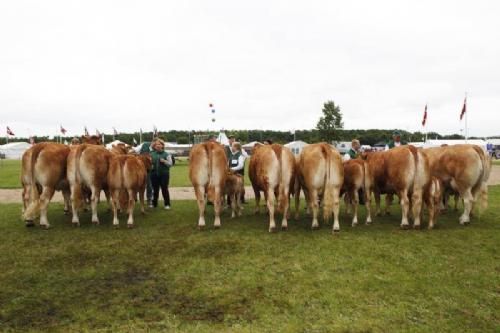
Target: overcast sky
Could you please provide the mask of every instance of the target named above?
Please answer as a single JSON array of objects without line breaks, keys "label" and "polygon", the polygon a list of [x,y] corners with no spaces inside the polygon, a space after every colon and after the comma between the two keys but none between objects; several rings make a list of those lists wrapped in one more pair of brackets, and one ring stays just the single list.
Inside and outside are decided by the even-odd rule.
[{"label": "overcast sky", "polygon": [[[413,131],[420,130],[424,107],[428,103],[428,130],[445,134],[458,133],[463,126],[459,119],[464,93],[468,92],[469,134],[477,136],[500,135],[500,1],[289,1],[254,0],[166,1],[29,1],[0,1],[0,135],[4,135],[7,124],[17,135],[56,134],[60,123],[69,130],[68,135],[82,134],[83,126],[109,133],[114,126],[120,131],[151,130],[154,124],[161,130],[178,129],[307,129],[315,127],[324,101],[333,100],[341,106],[346,129],[397,128]],[[216,123],[212,125],[209,104],[214,102]]]}]

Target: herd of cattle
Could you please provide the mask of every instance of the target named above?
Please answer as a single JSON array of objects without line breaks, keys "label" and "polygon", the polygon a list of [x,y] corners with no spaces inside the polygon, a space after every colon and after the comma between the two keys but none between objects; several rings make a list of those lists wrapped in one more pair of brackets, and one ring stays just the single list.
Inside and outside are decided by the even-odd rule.
[{"label": "herd of cattle", "polygon": [[[371,203],[372,193],[376,203],[376,214],[380,215],[380,196],[386,194],[386,211],[396,194],[402,207],[401,228],[409,228],[409,218],[413,218],[413,228],[420,228],[424,204],[429,214],[428,228],[433,228],[437,214],[449,194],[459,195],[463,200],[464,211],[459,220],[461,224],[469,223],[474,203],[480,201],[482,209],[487,207],[487,182],[491,168],[491,160],[480,147],[472,145],[459,145],[425,149],[418,149],[412,146],[400,146],[387,151],[364,153],[361,158],[343,162],[338,152],[325,142],[307,145],[296,158],[289,149],[281,145],[256,145],[249,163],[249,175],[256,198],[256,214],[260,211],[261,192],[263,192],[269,217],[269,232],[276,231],[275,210],[282,214],[281,228],[287,230],[291,196],[295,197],[295,217],[299,218],[300,192],[304,193],[308,210],[312,212],[312,229],[319,228],[318,215],[321,207],[325,223],[333,216],[333,232],[339,231],[339,214],[340,198],[344,196],[346,203],[353,208],[352,226],[358,223],[357,216],[359,201],[365,202],[367,224],[372,223]],[[55,190],[63,191],[65,213],[72,212],[72,224],[79,226],[78,212],[84,206],[90,205],[92,212],[92,223],[99,224],[97,206],[101,191],[105,192],[106,198],[113,212],[113,225],[118,226],[118,209],[128,213],[127,227],[134,227],[133,210],[138,196],[144,213],[144,194],[146,186],[146,175],[151,166],[151,156],[131,153],[125,145],[114,146],[111,151],[102,146],[98,136],[83,137],[83,144],[69,146],[46,142],[36,144],[26,151],[22,159],[21,181],[23,188],[23,215],[27,226],[33,226],[35,217],[40,216],[40,226],[48,229],[47,208]],[[198,228],[203,228],[205,224],[205,209],[208,200],[213,203],[215,215],[214,227],[221,227],[220,217],[225,196],[230,198],[233,217],[241,215],[241,193],[245,191],[242,176],[230,173],[224,147],[216,142],[205,142],[191,148],[189,164],[189,176],[194,188],[199,210]]]},{"label": "herd of cattle", "polygon": [[[460,224],[469,224],[474,203],[480,201],[482,209],[486,208],[488,191],[487,184],[491,168],[491,160],[483,150],[477,146],[468,144],[421,149],[410,146],[400,146],[387,151],[363,153],[362,158],[343,162],[339,153],[326,142],[307,145],[296,158],[288,148],[277,144],[256,146],[250,159],[249,174],[256,200],[256,214],[260,211],[259,205],[262,191],[266,201],[269,218],[269,232],[276,232],[275,213],[275,199],[278,203],[277,208],[282,214],[281,228],[286,230],[291,196],[295,196],[295,218],[299,215],[300,192],[303,191],[308,210],[312,211],[312,229],[318,228],[318,211],[322,208],[325,223],[333,216],[333,232],[339,231],[339,213],[340,199],[343,194],[347,205],[353,208],[353,227],[358,223],[357,214],[360,193],[364,198],[367,224],[373,223],[370,205],[373,193],[376,203],[376,214],[380,215],[380,195],[386,194],[386,213],[394,195],[398,196],[402,209],[401,228],[410,228],[409,219],[413,217],[413,228],[420,228],[424,204],[427,208],[429,216],[428,228],[434,228],[436,215],[442,207],[444,201],[451,194],[458,195],[463,199],[464,211],[459,220]],[[230,193],[241,191],[242,185],[232,179],[237,176],[228,173],[227,160],[222,146],[213,141],[194,146],[190,154],[190,178],[194,187],[199,209],[199,229],[205,226],[204,214],[207,200],[214,202],[215,219],[214,226],[220,228],[220,216],[225,192]],[[240,195],[232,195],[233,217],[240,212],[238,199]],[[227,183],[240,185],[232,188]]]}]

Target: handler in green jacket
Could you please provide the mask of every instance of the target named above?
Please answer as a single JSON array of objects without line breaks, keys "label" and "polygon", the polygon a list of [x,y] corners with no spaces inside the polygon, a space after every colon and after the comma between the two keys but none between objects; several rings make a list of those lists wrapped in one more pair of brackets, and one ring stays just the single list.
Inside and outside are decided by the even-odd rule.
[{"label": "handler in green jacket", "polygon": [[345,162],[345,160],[356,159],[360,156],[360,147],[361,149],[360,141],[356,139],[353,139],[351,143],[351,147],[347,153],[343,155],[345,156],[343,158]]},{"label": "handler in green jacket", "polygon": [[401,141],[401,133],[398,131],[394,131],[393,134],[393,140],[388,143],[385,148],[385,150],[388,150],[392,148],[401,146],[402,145],[407,145],[407,142],[403,141]]},{"label": "handler in green jacket", "polygon": [[158,203],[160,188],[164,201],[164,205],[165,209],[170,210],[170,197],[168,188],[170,175],[169,172],[170,168],[173,164],[171,155],[164,151],[165,143],[160,139],[156,139],[154,143],[153,148],[154,149],[151,153],[152,161],[151,180],[153,191],[153,199],[152,201],[153,207],[157,207]]}]

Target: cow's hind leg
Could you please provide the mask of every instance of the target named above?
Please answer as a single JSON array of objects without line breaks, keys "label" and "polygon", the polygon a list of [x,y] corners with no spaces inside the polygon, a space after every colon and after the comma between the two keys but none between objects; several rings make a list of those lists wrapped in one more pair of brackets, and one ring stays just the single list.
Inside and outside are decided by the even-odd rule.
[{"label": "cow's hind leg", "polygon": [[378,216],[382,215],[381,214],[381,210],[380,205],[381,197],[380,192],[376,191],[375,190],[374,194],[376,206],[376,211],[375,215]]},{"label": "cow's hind leg", "polygon": [[92,220],[91,218],[92,223],[97,225],[100,223],[98,217],[97,210],[97,206],[101,189],[95,186],[92,186],[91,189],[92,193],[91,198],[92,218]]},{"label": "cow's hind leg", "polygon": [[340,201],[340,187],[334,187],[333,190],[333,211],[334,219],[333,228],[333,232],[339,232],[340,230],[339,221]]},{"label": "cow's hind leg", "polygon": [[48,229],[50,225],[49,224],[47,217],[47,208],[54,193],[54,189],[49,187],[44,187],[39,199],[40,199],[40,226],[43,228]]},{"label": "cow's hind leg", "polygon": [[205,216],[204,218],[206,204],[205,201],[205,187],[200,185],[195,187],[195,193],[199,210],[199,214],[198,227],[201,231],[205,226]]},{"label": "cow's hind leg", "polygon": [[214,190],[215,194],[214,208],[215,216],[214,224],[214,228],[220,228],[221,226],[221,221],[220,216],[222,209],[223,197],[221,193],[220,188],[216,186]]},{"label": "cow's hind leg", "polygon": [[356,189],[351,192],[353,192],[351,197],[353,198],[352,203],[353,208],[353,212],[352,227],[354,227],[358,224],[358,220],[357,215],[358,217],[359,198],[359,194],[357,190]]},{"label": "cow's hind leg", "polygon": [[422,190],[423,189],[414,189],[412,195],[412,210],[414,221],[413,227],[416,229],[420,229],[421,220],[422,200],[423,195]]},{"label": "cow's hind leg", "polygon": [[318,193],[316,189],[313,189],[310,193],[309,199],[310,201],[310,205],[312,212],[313,217],[312,222],[312,226],[310,227],[314,230],[319,229],[318,216],[319,207],[318,198]]},{"label": "cow's hind leg", "polygon": [[110,204],[111,202],[111,207],[113,214],[113,225],[116,229],[117,228],[119,227],[118,210],[119,200],[120,194],[120,190],[112,190],[111,195],[111,199]]},{"label": "cow's hind leg", "polygon": [[404,229],[408,229],[409,227],[408,217],[409,213],[409,207],[408,190],[406,189],[401,191],[400,191],[399,195],[400,199],[400,202],[402,210],[402,215],[401,228]]},{"label": "cow's hind leg", "polygon": [[269,215],[269,232],[275,232],[276,230],[276,226],[274,216],[275,209],[274,206],[274,193],[273,189],[269,186],[266,197],[266,202]]},{"label": "cow's hind leg", "polygon": [[255,196],[255,214],[260,214],[260,204],[261,194],[259,190],[255,187],[253,187],[254,192]]},{"label": "cow's hind leg", "polygon": [[366,224],[368,225],[372,223],[371,210],[371,190],[365,188],[363,195],[365,195],[365,207],[367,216],[366,217]]},{"label": "cow's hind leg", "polygon": [[133,216],[135,204],[135,194],[133,190],[129,189],[128,192],[128,216],[127,227],[129,228],[133,228],[134,224],[134,218]]},{"label": "cow's hind leg", "polygon": [[472,208],[474,198],[471,192],[470,188],[461,193],[461,195],[464,201],[464,210],[463,214],[459,217],[459,222],[461,225],[465,225],[470,223],[470,215]]},{"label": "cow's hind leg", "polygon": [[70,214],[71,200],[71,192],[68,190],[62,190],[62,194],[64,199],[64,215],[68,215]]}]

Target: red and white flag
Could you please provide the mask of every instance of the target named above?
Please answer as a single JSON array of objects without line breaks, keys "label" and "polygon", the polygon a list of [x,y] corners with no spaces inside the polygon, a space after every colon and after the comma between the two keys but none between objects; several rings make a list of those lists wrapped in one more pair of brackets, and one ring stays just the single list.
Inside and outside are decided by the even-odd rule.
[{"label": "red and white flag", "polygon": [[460,114],[460,120],[462,120],[466,112],[466,97],[465,97],[463,106],[462,110]]},{"label": "red and white flag", "polygon": [[84,130],[84,134],[85,136],[89,136],[89,133],[87,128],[85,125]]},{"label": "red and white flag", "polygon": [[14,136],[15,135],[13,131],[8,127],[10,126],[7,126],[6,129],[7,134],[11,136]]},{"label": "red and white flag", "polygon": [[61,126],[63,125],[60,125],[60,131],[64,136],[67,132],[67,130],[66,129]]},{"label": "red and white flag", "polygon": [[425,106],[423,119],[422,122],[422,126],[425,126],[426,125],[427,117],[427,103]]}]

